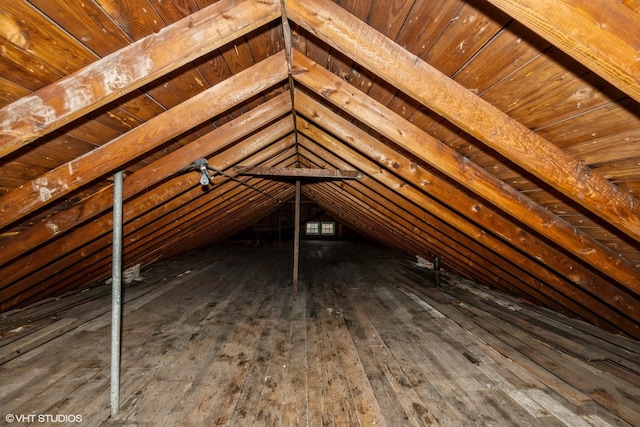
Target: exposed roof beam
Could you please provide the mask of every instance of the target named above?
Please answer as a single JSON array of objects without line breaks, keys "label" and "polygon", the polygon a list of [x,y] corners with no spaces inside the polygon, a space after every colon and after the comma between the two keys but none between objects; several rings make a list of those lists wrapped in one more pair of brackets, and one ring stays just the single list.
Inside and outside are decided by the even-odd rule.
[{"label": "exposed roof beam", "polygon": [[220,47],[281,16],[279,0],[250,0],[239,2],[232,0],[222,0],[216,3],[99,60],[5,107],[0,110],[0,158],[38,138],[152,81],[209,52]]},{"label": "exposed roof beam", "polygon": [[[189,164],[198,158],[208,156],[214,152],[224,149],[230,144],[278,118],[291,110],[290,94],[282,94],[214,130],[200,138],[177,150],[172,152],[126,177],[123,195],[125,200],[149,188],[170,176],[183,166]],[[0,243],[0,266],[23,254],[36,248],[58,234],[65,232],[94,217],[111,207],[113,199],[110,191],[100,191],[70,207]],[[293,132],[293,124],[290,119],[286,119],[256,133],[264,140],[273,140],[271,135],[275,134],[281,137],[287,132]]]},{"label": "exposed roof beam", "polygon": [[[475,252],[471,249],[474,245],[470,242],[470,247],[465,246],[466,238],[458,242],[451,242],[452,245],[457,243],[458,260],[456,268],[465,264],[476,273],[468,275],[481,283],[489,283],[493,286],[511,294],[526,295],[527,299],[538,304],[560,310],[562,307],[558,300],[567,300],[561,295],[555,294],[552,289],[547,291],[549,296],[534,287],[529,287],[525,284],[526,280],[530,279],[526,273],[518,275],[517,269],[506,260],[489,251]],[[385,242],[396,240],[398,245],[408,242],[410,247],[415,248],[419,246],[418,239],[408,238],[403,232],[403,228],[392,219],[380,215],[379,211],[371,211],[365,214],[368,201],[361,195],[354,197],[328,183],[312,183],[305,187],[306,193],[325,187],[318,192],[324,192],[333,202],[326,205],[335,205],[334,210],[344,217],[352,217],[368,224],[374,230],[380,231],[383,236],[381,240]],[[444,249],[443,242],[438,242],[434,240],[431,246],[441,245],[440,250]],[[528,293],[523,291],[522,287],[530,289]],[[452,258],[447,257],[447,261],[452,262]],[[558,301],[554,301],[552,297],[557,297]],[[587,312],[583,308],[581,312]]]},{"label": "exposed roof beam", "polygon": [[[516,260],[501,256],[493,251],[478,250],[482,245],[429,213],[429,208],[425,207],[422,217],[429,225],[417,218],[404,226],[405,216],[409,216],[407,212],[410,204],[407,200],[403,200],[400,194],[389,194],[390,189],[377,188],[381,195],[385,194],[384,201],[378,205],[362,192],[356,190],[358,194],[352,194],[351,190],[361,185],[346,183],[338,186],[333,183],[310,183],[305,189],[324,187],[335,199],[340,213],[347,213],[350,209],[353,215],[373,224],[373,229],[388,230],[387,239],[400,239],[399,245],[406,241],[413,250],[409,253],[421,253],[417,248],[429,248],[433,254],[445,255],[447,260],[458,259],[461,265],[472,263],[477,267],[475,277],[481,282],[490,281],[498,287],[506,289],[510,292],[522,294],[520,287],[530,288],[524,283],[530,278],[530,274],[522,269]],[[540,283],[534,280],[533,293],[539,293],[539,298],[528,293],[529,297],[548,306],[553,305],[546,295],[540,294]],[[314,158],[320,163],[326,163],[326,157],[332,157],[332,164],[336,159],[334,154]],[[484,271],[486,276],[482,278],[478,277],[478,271]],[[322,139],[329,140],[333,139],[325,134]],[[313,148],[306,144],[305,148],[312,152]],[[366,160],[374,171],[376,166]],[[307,160],[314,157],[305,153]],[[370,180],[366,180],[369,185],[376,185]],[[511,283],[523,282],[515,286]],[[328,149],[320,142],[315,142]],[[505,280],[506,275],[512,277]]]},{"label": "exposed roof beam", "polygon": [[[342,187],[366,185],[387,200],[396,202],[393,211],[405,211],[404,216],[410,214],[420,219],[414,223],[419,227],[421,219],[438,230],[426,231],[435,237],[441,231],[453,237],[465,248],[471,247],[468,241],[473,241],[528,272],[521,275],[522,281],[527,283],[527,287],[520,292],[528,294],[543,291],[551,295],[563,295],[562,302],[566,308],[582,318],[601,325],[588,312],[596,313],[600,318],[635,337],[640,336],[638,304],[638,297],[619,291],[619,287],[602,279],[593,283],[588,275],[582,274],[584,267],[566,260],[558,261],[544,268],[528,255],[523,254],[532,250],[545,249],[545,245],[532,236],[524,242],[512,241],[510,245],[488,233],[472,221],[468,221],[420,192],[417,188],[423,188],[424,176],[418,166],[404,181],[390,173],[381,170],[379,165],[358,153],[368,150],[361,145],[351,148],[311,125],[300,125],[301,131],[323,149],[320,151],[306,143],[306,139],[301,139],[300,144],[334,167],[356,167],[366,175],[361,181],[351,181],[343,183]],[[496,214],[487,216],[480,225],[493,226],[488,218],[493,217],[496,228],[507,228],[507,232],[517,236],[519,229],[514,229]],[[387,169],[402,174],[407,168],[408,160],[396,154],[391,161],[399,166],[384,165]],[[472,201],[465,203],[459,198],[457,208],[461,211],[471,212],[479,205]],[[430,178],[429,189],[439,186],[453,196],[457,191],[453,188],[446,189],[446,184]],[[572,278],[581,280],[574,284],[561,275],[573,269],[577,269]],[[547,246],[552,258],[557,251],[551,246]],[[534,283],[526,277],[529,273],[538,279]],[[388,191],[406,200],[398,202]],[[347,164],[334,161],[338,155]],[[603,300],[591,297],[595,291]],[[572,301],[576,301],[581,307],[575,306]],[[473,274],[478,281],[484,281]],[[412,235],[408,233],[407,238],[411,239]],[[347,138],[354,135],[346,134]]]},{"label": "exposed roof beam", "polygon": [[[594,277],[592,272],[579,263],[567,259],[564,253],[511,222],[489,207],[457,190],[454,186],[408,159],[341,117],[297,90],[296,103],[300,115],[314,118],[318,126],[309,123],[303,118],[298,119],[298,126],[302,133],[325,147],[329,151],[321,156],[330,159],[336,152],[350,164],[332,164],[333,167],[355,167],[393,188],[400,187],[405,195],[412,190],[394,184],[393,178],[387,173],[376,172],[375,168],[367,167],[368,160],[361,158],[363,154],[387,169],[405,177],[406,181],[421,189],[442,204],[424,198],[421,202],[414,199],[414,203],[471,238],[476,240],[489,249],[510,259],[520,259],[519,264],[530,270],[541,270],[536,273],[542,281],[556,287],[561,292],[579,300],[574,289],[559,281],[556,275],[562,276],[589,294],[597,294],[608,304],[640,322],[640,306],[638,297],[623,291],[609,281]],[[535,262],[521,259],[521,254],[504,250],[499,242],[491,235],[486,233],[479,226],[491,231],[523,253],[537,253]],[[335,145],[335,141],[318,128],[329,129],[341,136],[352,148],[345,145]],[[454,211],[447,214],[445,206]],[[546,265],[549,271],[543,268],[538,263]]]},{"label": "exposed roof beam", "polygon": [[0,228],[7,226],[16,220],[52,202],[79,187],[105,174],[115,170],[130,161],[189,129],[244,101],[287,78],[287,72],[284,51],[280,52],[225,80],[146,122],[117,138],[75,159],[0,197]]},{"label": "exposed roof beam", "polygon": [[640,294],[640,272],[626,260],[619,257],[607,248],[497,178],[471,161],[377,102],[301,54],[294,50],[294,76],[296,80],[358,119],[403,147],[424,161],[503,210],[530,227],[558,244],[639,294]]},{"label": "exposed roof beam", "polygon": [[362,178],[362,174],[358,171],[352,170],[323,169],[295,167],[296,168],[282,168],[264,167],[236,166],[233,171],[242,175],[265,176],[293,177],[306,178],[319,178],[342,179],[358,179]]},{"label": "exposed roof beam", "polygon": [[[544,139],[405,49],[328,0],[288,0],[287,5],[287,16],[313,34],[435,112],[555,188],[635,239],[640,241],[640,201],[623,191],[559,148]],[[329,99],[336,88],[325,86],[323,95]]]},{"label": "exposed roof beam", "polygon": [[[97,260],[91,255],[99,250],[110,251],[110,239],[107,235],[111,232],[111,214],[107,212],[97,217],[83,227],[75,229],[58,237],[54,244],[43,246],[22,258],[20,263],[13,263],[6,266],[0,279],[0,310],[23,301],[23,292],[33,292],[42,293],[43,290],[32,285],[51,277],[57,278],[60,271],[74,264],[78,258]],[[167,228],[164,233],[174,228],[179,232],[176,221],[185,221],[185,216],[191,211],[206,214],[207,210],[202,206],[212,199],[226,200],[233,197],[232,189],[236,187],[246,188],[224,177],[220,177],[220,183],[207,192],[203,192],[195,179],[188,175],[180,175],[148,192],[126,202],[124,208],[125,240],[129,240],[131,231],[150,225],[154,230],[164,224]],[[281,139],[277,134],[267,138],[256,135],[213,157],[210,161],[225,169],[242,160],[247,160],[258,163],[276,159],[279,154],[291,149],[294,144],[292,136]],[[83,256],[63,256],[82,250]],[[189,208],[176,214],[176,210],[181,209],[190,204]],[[95,240],[105,236],[102,244]]]},{"label": "exposed roof beam", "polygon": [[640,16],[617,0],[487,0],[590,69],[640,103]]}]

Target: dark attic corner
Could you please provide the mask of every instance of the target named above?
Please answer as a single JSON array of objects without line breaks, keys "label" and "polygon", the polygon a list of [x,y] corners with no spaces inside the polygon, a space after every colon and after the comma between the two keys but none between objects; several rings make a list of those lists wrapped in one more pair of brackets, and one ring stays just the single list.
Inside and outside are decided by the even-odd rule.
[{"label": "dark attic corner", "polygon": [[0,413],[7,425],[107,425],[572,426],[640,426],[640,69],[640,3],[634,0],[180,0],[84,0],[0,0]]}]

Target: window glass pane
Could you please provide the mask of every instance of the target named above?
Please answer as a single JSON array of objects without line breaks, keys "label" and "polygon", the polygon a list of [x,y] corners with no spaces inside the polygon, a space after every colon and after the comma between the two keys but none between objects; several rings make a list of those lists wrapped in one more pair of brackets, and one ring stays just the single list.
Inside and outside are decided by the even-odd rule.
[{"label": "window glass pane", "polygon": [[321,234],[326,235],[333,235],[335,232],[335,227],[333,222],[324,222],[320,225],[322,226],[321,230]]},{"label": "window glass pane", "polygon": [[317,222],[308,222],[306,225],[306,234],[319,234],[319,223]]}]

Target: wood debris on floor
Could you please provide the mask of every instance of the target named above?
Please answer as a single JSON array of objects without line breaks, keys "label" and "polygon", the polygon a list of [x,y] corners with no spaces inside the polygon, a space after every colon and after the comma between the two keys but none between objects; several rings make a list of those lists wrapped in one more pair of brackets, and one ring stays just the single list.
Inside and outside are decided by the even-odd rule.
[{"label": "wood debris on floor", "polygon": [[0,405],[5,415],[42,414],[81,415],[83,425],[185,425],[382,426],[420,425],[636,426],[640,418],[640,343],[522,302],[447,273],[438,288],[431,283],[431,271],[414,266],[409,257],[375,247],[343,242],[302,242],[299,295],[294,301],[291,292],[291,250],[290,246],[258,247],[227,244],[144,268],[144,279],[125,290],[122,348],[121,407],[118,416],[109,419],[110,300],[107,287],[99,287],[23,310],[17,310],[0,321],[4,334],[0,346]]}]

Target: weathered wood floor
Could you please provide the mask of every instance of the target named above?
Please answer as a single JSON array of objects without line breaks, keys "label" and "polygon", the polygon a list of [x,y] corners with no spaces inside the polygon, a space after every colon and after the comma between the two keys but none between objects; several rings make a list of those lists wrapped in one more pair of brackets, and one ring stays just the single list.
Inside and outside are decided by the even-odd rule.
[{"label": "weathered wood floor", "polygon": [[[53,323],[34,322],[31,334],[5,334],[0,351],[7,361],[0,368],[0,406],[2,415],[57,414],[82,416],[82,425],[108,425],[359,426],[387,425],[500,426],[630,426],[640,422],[640,344],[540,309],[536,309],[448,276],[443,290],[428,284],[428,273],[413,266],[409,258],[375,248],[343,242],[303,242],[299,297],[291,300],[291,252],[289,248],[228,246],[215,248],[157,265],[143,272],[144,281],[127,289],[123,329],[121,410],[117,417],[109,419],[110,296],[95,290],[97,297],[58,314]],[[61,331],[66,333],[16,357],[16,351],[39,332],[41,337]],[[40,307],[13,316],[35,316]]]}]

